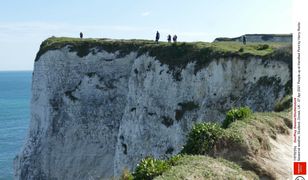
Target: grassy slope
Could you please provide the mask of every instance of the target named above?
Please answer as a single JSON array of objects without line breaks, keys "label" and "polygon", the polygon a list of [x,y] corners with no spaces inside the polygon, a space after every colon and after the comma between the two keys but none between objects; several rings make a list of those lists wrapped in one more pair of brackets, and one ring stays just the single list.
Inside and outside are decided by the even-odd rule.
[{"label": "grassy slope", "polygon": [[163,180],[169,179],[167,180],[190,179],[226,179],[227,176],[230,179],[258,179],[258,176],[254,173],[250,171],[245,171],[238,165],[234,163],[221,158],[214,159],[214,158],[207,156],[202,156],[185,156],[180,159],[177,165],[173,167],[162,175],[154,179]]},{"label": "grassy slope", "polygon": [[291,110],[281,112],[272,112],[256,113],[251,117],[243,121],[237,121],[230,125],[232,126],[226,130],[232,134],[236,134],[240,137],[241,141],[237,142],[231,141],[228,139],[218,142],[215,149],[212,153],[213,156],[218,157],[223,157],[230,160],[240,164],[243,168],[255,171],[259,176],[264,177],[275,179],[276,177],[274,170],[272,170],[272,167],[266,167],[263,163],[262,158],[271,158],[267,156],[272,149],[271,140],[277,140],[278,135],[283,135],[290,136],[290,129],[292,128],[291,115]]},{"label": "grassy slope", "polygon": [[[290,130],[292,126],[291,117],[291,110],[289,110],[277,113],[277,112],[254,113],[254,115],[242,121],[237,121],[231,124],[231,125],[226,131],[230,134],[229,138],[225,138],[218,142],[216,144],[209,156],[186,156],[176,165],[159,177],[157,179],[209,179],[224,179],[227,177],[231,179],[250,179],[261,178],[275,179],[283,177],[283,176],[278,173],[279,169],[271,166],[277,162],[273,159],[273,145],[270,141],[275,141],[278,145],[281,141],[276,138],[281,137],[286,137],[290,136]],[[276,157],[279,157],[290,156],[287,154],[276,154]],[[284,177],[286,177],[289,172],[285,172]],[[276,165],[280,167],[281,163]],[[291,145],[286,147],[291,148]],[[256,173],[259,177],[255,176]]]}]

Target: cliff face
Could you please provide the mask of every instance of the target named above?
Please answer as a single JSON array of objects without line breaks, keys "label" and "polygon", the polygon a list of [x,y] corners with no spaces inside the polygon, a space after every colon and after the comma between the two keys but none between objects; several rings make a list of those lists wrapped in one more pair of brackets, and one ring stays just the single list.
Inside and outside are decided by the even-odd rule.
[{"label": "cliff face", "polygon": [[[244,48],[244,53],[232,52],[225,52],[216,54],[211,45],[191,51],[185,51],[191,44],[180,43],[176,45],[165,44],[159,45],[144,41],[141,45],[134,42],[115,42],[126,46],[119,45],[113,50],[104,45],[84,41],[77,44],[53,42],[46,41],[42,46],[35,63],[33,75],[31,111],[31,122],[28,138],[21,153],[15,158],[15,178],[20,179],[92,179],[106,178],[119,175],[124,168],[133,169],[142,157],[151,155],[155,157],[163,158],[178,153],[185,142],[187,133],[194,123],[204,121],[223,121],[225,111],[232,107],[245,105],[250,107],[255,111],[265,111],[272,110],[277,100],[283,97],[289,91],[291,79],[290,65],[292,57],[284,50],[274,48],[267,52],[260,50],[257,55]],[[112,42],[108,40],[100,40],[103,44]],[[211,55],[200,56],[203,52]],[[174,56],[169,54],[176,52]],[[161,52],[167,53],[162,56]]]}]

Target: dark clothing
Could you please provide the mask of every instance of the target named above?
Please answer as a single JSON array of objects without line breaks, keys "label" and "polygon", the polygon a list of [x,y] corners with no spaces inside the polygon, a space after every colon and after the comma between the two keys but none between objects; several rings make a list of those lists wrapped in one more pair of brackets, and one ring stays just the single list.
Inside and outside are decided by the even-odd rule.
[{"label": "dark clothing", "polygon": [[171,35],[168,35],[168,39],[167,37],[168,42],[171,42]]},{"label": "dark clothing", "polygon": [[83,33],[81,31],[80,33],[80,37],[82,40],[83,36]]},{"label": "dark clothing", "polygon": [[177,41],[177,36],[175,34],[173,37],[173,42],[176,43]]},{"label": "dark clothing", "polygon": [[156,39],[155,40],[157,44],[160,37],[160,35],[158,31],[157,30],[156,37]]},{"label": "dark clothing", "polygon": [[243,44],[246,45],[246,38],[247,37],[243,36]]}]

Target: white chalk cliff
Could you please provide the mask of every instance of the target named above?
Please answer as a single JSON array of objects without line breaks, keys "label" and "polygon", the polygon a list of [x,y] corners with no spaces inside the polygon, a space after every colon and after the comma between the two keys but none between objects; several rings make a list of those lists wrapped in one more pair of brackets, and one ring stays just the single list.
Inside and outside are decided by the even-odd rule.
[{"label": "white chalk cliff", "polygon": [[238,106],[249,106],[255,111],[265,111],[272,110],[276,102],[287,93],[286,86],[290,84],[291,76],[290,67],[291,59],[281,60],[278,55],[265,59],[264,57],[251,55],[243,56],[217,56],[196,69],[199,59],[190,60],[180,68],[160,60],[158,56],[145,50],[141,53],[136,49],[121,55],[121,47],[113,51],[93,46],[87,54],[80,56],[77,51],[72,51],[71,45],[63,45],[62,47],[50,49],[38,56],[34,66],[32,86],[31,115],[31,121],[27,140],[21,152],[15,159],[15,179],[107,179],[120,174],[124,168],[133,169],[143,157],[151,155],[158,158],[164,158],[179,152],[185,143],[186,135],[194,123],[204,121],[223,121],[226,110]]}]

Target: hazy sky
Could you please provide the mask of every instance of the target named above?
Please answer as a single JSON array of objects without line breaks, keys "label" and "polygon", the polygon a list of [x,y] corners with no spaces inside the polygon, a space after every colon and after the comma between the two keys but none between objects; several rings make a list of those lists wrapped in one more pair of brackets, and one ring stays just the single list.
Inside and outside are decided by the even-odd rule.
[{"label": "hazy sky", "polygon": [[161,31],[161,38],[165,41],[167,34],[178,34],[178,41],[211,41],[216,37],[234,37],[249,33],[291,33],[292,25],[292,0],[194,0],[190,1],[184,0],[113,0],[111,1],[101,0],[2,0],[0,7],[0,70],[32,70],[35,56],[41,42],[45,39],[51,36],[65,36],[78,37],[81,30],[84,34],[84,37],[100,37],[133,39],[131,38],[153,39],[157,30]]}]

